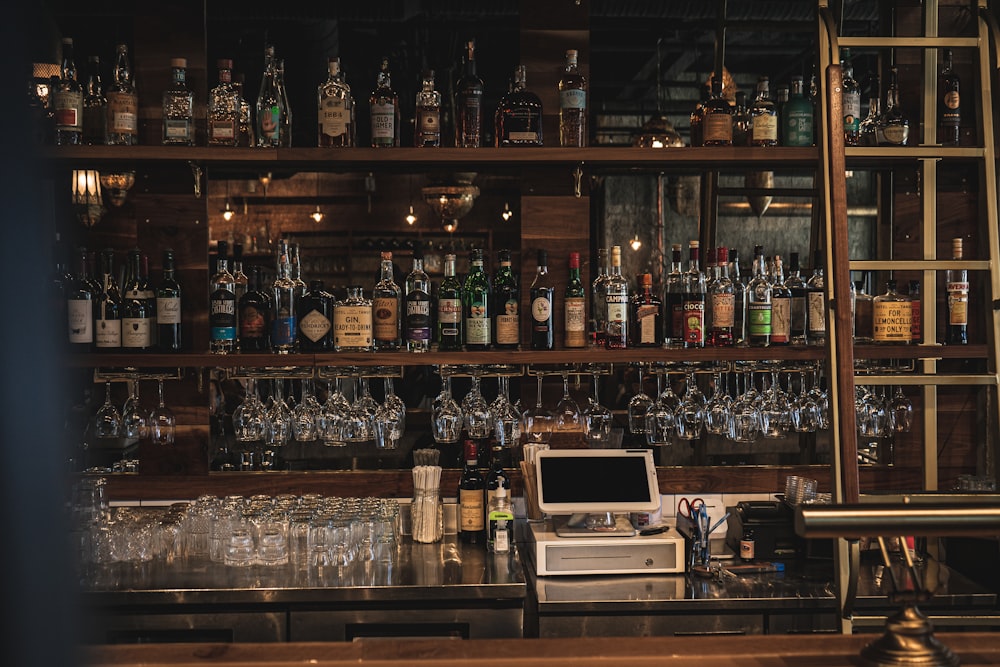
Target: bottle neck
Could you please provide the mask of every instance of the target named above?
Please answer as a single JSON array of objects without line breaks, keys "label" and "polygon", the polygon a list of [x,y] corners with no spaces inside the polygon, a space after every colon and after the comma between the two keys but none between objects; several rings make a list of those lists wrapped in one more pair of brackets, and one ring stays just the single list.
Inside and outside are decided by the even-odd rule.
[{"label": "bottle neck", "polygon": [[173,68],[173,82],[175,86],[184,87],[186,84],[186,70],[183,68]]},{"label": "bottle neck", "polygon": [[393,269],[391,260],[382,260],[380,269],[381,281],[391,281],[393,278]]},{"label": "bottle neck", "polygon": [[455,259],[446,259],[444,267],[444,277],[455,277],[456,275]]}]

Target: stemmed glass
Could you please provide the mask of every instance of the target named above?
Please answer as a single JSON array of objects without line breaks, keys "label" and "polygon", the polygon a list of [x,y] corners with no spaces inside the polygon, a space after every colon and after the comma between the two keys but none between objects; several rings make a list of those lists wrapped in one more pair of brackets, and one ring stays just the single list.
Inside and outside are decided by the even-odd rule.
[{"label": "stemmed glass", "polygon": [[803,370],[800,374],[800,387],[799,394],[791,404],[789,414],[792,428],[797,432],[815,432],[820,420],[819,409],[812,397],[806,390],[806,374]]},{"label": "stemmed glass", "polygon": [[355,379],[354,392],[355,399],[351,404],[343,423],[343,439],[347,442],[364,442],[372,439],[371,419],[374,413],[374,408],[370,415],[367,411],[367,404],[362,402],[362,393],[367,390],[367,382],[366,378]]},{"label": "stemmed glass", "polygon": [[301,382],[302,391],[301,400],[292,410],[292,429],[295,440],[301,442],[312,442],[318,438],[321,407],[313,395],[313,382],[311,378],[305,378]]},{"label": "stemmed glass", "polygon": [[743,373],[738,377],[743,379],[744,390],[732,404],[729,432],[729,439],[735,442],[751,444],[755,441],[761,429],[761,417],[755,401],[756,395],[756,390],[752,388],[752,373]]},{"label": "stemmed glass", "polygon": [[376,410],[373,420],[374,435],[377,449],[396,449],[405,429],[406,406],[400,398],[394,394],[392,378],[383,378],[385,389],[385,397],[382,403]]},{"label": "stemmed glass", "polygon": [[571,396],[569,392],[568,373],[562,373],[563,389],[563,394],[555,409],[556,420],[555,425],[555,431],[579,431],[581,423],[581,412],[578,404]]},{"label": "stemmed glass", "polygon": [[584,426],[584,430],[589,446],[597,448],[607,444],[610,438],[613,416],[610,410],[600,403],[599,378],[599,372],[593,372],[593,394],[582,414]]},{"label": "stemmed glass", "polygon": [[643,391],[643,365],[638,363],[638,392],[629,400],[628,407],[628,418],[629,430],[634,434],[646,434],[646,412],[654,401]]},{"label": "stemmed glass", "polygon": [[822,385],[825,381],[825,377],[822,382],[817,381],[817,370],[812,372],[813,378],[813,382],[809,394],[817,406],[818,410],[818,416],[817,429],[822,430],[828,429],[830,425],[829,416],[829,400],[827,392]]},{"label": "stemmed glass", "polygon": [[769,390],[764,395],[761,411],[763,418],[763,427],[762,431],[765,438],[775,439],[785,437],[790,423],[788,403],[781,389],[777,370],[772,370]]},{"label": "stemmed glass", "polygon": [[708,432],[714,435],[725,435],[729,428],[733,400],[727,392],[727,385],[723,382],[723,372],[716,372],[714,380],[714,387],[712,395],[705,408],[705,427]]},{"label": "stemmed glass", "polygon": [[675,418],[673,409],[664,401],[660,399],[662,395],[662,387],[665,375],[660,372],[657,376],[657,400],[652,403],[647,410],[646,417],[646,442],[650,445],[666,445],[670,443],[670,436],[675,426]]},{"label": "stemmed glass", "polygon": [[896,433],[906,433],[910,431],[912,425],[913,413],[913,406],[909,398],[904,395],[901,385],[897,385],[895,392],[889,404],[889,412],[893,429]]},{"label": "stemmed glass", "polygon": [[677,437],[684,440],[691,440],[696,439],[700,436],[704,420],[705,401],[704,396],[697,386],[693,369],[688,369],[685,382],[686,386],[685,394],[675,412],[674,426]]},{"label": "stemmed glass", "polygon": [[98,410],[95,416],[95,432],[97,437],[102,438],[115,438],[119,436],[122,425],[122,417],[116,406],[111,401],[111,390],[112,386],[110,380],[106,384],[106,393],[105,402]]},{"label": "stemmed glass", "polygon": [[328,383],[332,388],[328,393],[327,399],[322,408],[320,415],[320,435],[327,446],[346,446],[343,432],[344,424],[350,410],[350,403],[344,395],[341,389],[341,378],[337,377]]},{"label": "stemmed glass", "polygon": [[459,441],[463,419],[462,411],[457,402],[453,399],[451,391],[451,375],[442,370],[441,374],[442,382],[442,391],[432,400],[432,435],[436,443],[453,443]]},{"label": "stemmed glass", "polygon": [[267,416],[266,411],[257,394],[256,380],[252,378],[246,380],[246,391],[244,401],[234,410],[232,418],[236,440],[242,442],[256,442],[263,441],[267,427]]},{"label": "stemmed glass", "polygon": [[542,387],[543,375],[537,374],[537,396],[535,406],[526,410],[522,416],[522,431],[527,442],[532,443],[544,444],[550,442],[555,420],[554,414],[543,407],[542,400]]},{"label": "stemmed glass", "polygon": [[273,446],[283,446],[287,444],[292,434],[292,414],[284,398],[284,381],[280,379],[272,381],[271,403],[267,410],[267,427],[265,433],[266,444]]},{"label": "stemmed glass", "polygon": [[482,394],[480,388],[481,379],[478,373],[472,373],[472,387],[462,400],[461,406],[465,422],[465,428],[470,438],[487,438],[492,435],[493,421],[489,406]]},{"label": "stemmed glass", "polygon": [[495,436],[500,446],[508,448],[516,447],[520,441],[521,433],[520,413],[517,407],[509,401],[509,377],[502,375],[498,377],[499,394],[490,407],[493,418]]},{"label": "stemmed glass", "polygon": [[146,420],[147,416],[141,408],[140,403],[138,386],[140,381],[132,379],[129,383],[130,394],[123,407],[122,412],[122,427],[123,435],[127,438],[142,438],[146,437],[147,431],[147,425]]},{"label": "stemmed glass", "polygon": [[149,419],[149,431],[152,442],[161,445],[171,445],[175,442],[176,418],[172,411],[165,406],[164,391],[164,382],[162,378],[158,382],[158,405],[151,413]]}]

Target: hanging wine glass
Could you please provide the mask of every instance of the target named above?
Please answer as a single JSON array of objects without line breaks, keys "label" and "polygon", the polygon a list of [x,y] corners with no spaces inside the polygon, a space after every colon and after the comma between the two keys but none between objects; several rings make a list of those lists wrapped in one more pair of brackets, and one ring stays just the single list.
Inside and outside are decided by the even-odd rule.
[{"label": "hanging wine glass", "polygon": [[613,417],[611,411],[600,403],[599,372],[593,372],[593,395],[583,413],[584,432],[589,446],[596,448],[606,447],[610,440]]},{"label": "hanging wine glass", "polygon": [[723,435],[727,433],[731,416],[732,399],[728,394],[722,372],[715,373],[713,393],[705,409],[705,427],[708,432],[714,435]]},{"label": "hanging wine glass", "polygon": [[463,420],[463,416],[461,408],[453,398],[451,392],[451,376],[442,369],[441,373],[442,383],[442,389],[432,402],[432,434],[435,442],[440,444],[457,442],[460,436]]},{"label": "hanging wine glass", "polygon": [[581,412],[578,404],[571,396],[569,392],[569,374],[564,372],[562,375],[563,387],[563,394],[555,409],[555,431],[581,431]]},{"label": "hanging wine glass", "polygon": [[646,413],[653,401],[651,397],[646,394],[643,389],[643,366],[641,363],[637,365],[638,375],[638,392],[628,401],[628,418],[629,430],[634,434],[646,434]]},{"label": "hanging wine glass", "polygon": [[244,401],[234,410],[232,418],[235,436],[236,440],[242,442],[258,442],[264,439],[267,426],[267,416],[266,411],[257,394],[257,385],[255,379],[250,378],[246,380],[246,389]]},{"label": "hanging wine glass", "polygon": [[488,405],[480,390],[481,377],[475,371],[472,375],[472,385],[470,390],[463,399],[461,404],[466,432],[470,438],[489,438],[492,434],[492,416]]},{"label": "hanging wine glass", "polygon": [[735,442],[751,444],[755,441],[761,429],[762,420],[755,402],[755,393],[752,393],[752,373],[739,373],[738,380],[742,380],[744,391],[738,395],[732,405],[729,435],[729,439]]},{"label": "hanging wine glass", "polygon": [[704,422],[704,396],[697,387],[695,379],[694,369],[688,369],[686,376],[686,390],[680,405],[676,408],[675,415],[674,428],[678,439],[691,440],[699,438]]},{"label": "hanging wine glass", "polygon": [[95,433],[98,438],[117,438],[121,432],[122,424],[122,418],[120,413],[116,406],[111,402],[111,391],[112,385],[109,380],[106,384],[106,395],[104,403],[98,410],[96,414],[94,423]]},{"label": "hanging wine glass", "polygon": [[555,416],[542,405],[542,374],[536,375],[537,383],[537,396],[535,406],[526,410],[522,416],[522,432],[527,443],[545,444],[550,442],[555,423]]},{"label": "hanging wine glass", "polygon": [[132,438],[141,439],[146,437],[147,433],[147,419],[148,413],[142,410],[139,397],[139,380],[129,380],[129,396],[122,408],[122,427],[123,435],[127,438]]},{"label": "hanging wine glass", "polygon": [[675,415],[672,409],[664,402],[659,399],[662,392],[662,386],[665,374],[657,373],[657,380],[658,389],[657,394],[657,400],[653,402],[647,410],[646,417],[646,441],[649,446],[670,444],[670,436],[674,428]]},{"label": "hanging wine glass", "polygon": [[161,378],[158,382],[158,405],[151,413],[149,419],[149,427],[150,439],[154,444],[165,445],[171,445],[175,442],[176,418],[172,411],[165,405],[164,392],[164,382]]},{"label": "hanging wine glass", "polygon": [[383,378],[384,395],[383,404],[397,416],[397,423],[400,431],[405,431],[407,406],[404,402],[394,391],[394,379],[388,376]]},{"label": "hanging wine glass", "polygon": [[809,392],[810,396],[818,408],[818,416],[817,429],[822,430],[828,429],[830,425],[829,412],[829,398],[825,386],[826,381],[825,377],[817,379],[818,371],[814,370],[812,374],[813,378],[812,386]]},{"label": "hanging wine glass", "polygon": [[405,418],[406,406],[399,397],[394,394],[392,379],[387,377],[383,379],[385,388],[385,398],[376,410],[373,420],[373,434],[375,439],[376,447],[380,449],[396,449],[403,435],[405,427]]},{"label": "hanging wine glass", "polygon": [[521,435],[521,424],[520,413],[515,405],[510,402],[509,395],[509,378],[505,376],[498,376],[499,391],[497,398],[491,405],[491,412],[494,422],[494,434],[500,446],[507,448],[515,447],[519,444]]},{"label": "hanging wine glass", "polygon": [[772,370],[769,390],[764,393],[763,402],[761,406],[761,411],[764,418],[762,433],[765,438],[775,439],[784,437],[787,433],[789,421],[787,405],[780,390],[777,370]]},{"label": "hanging wine glass", "polygon": [[343,433],[344,423],[350,410],[350,403],[342,392],[340,376],[327,383],[333,388],[328,391],[327,399],[322,407],[320,421],[321,426],[320,433],[325,445],[330,446],[346,446]]},{"label": "hanging wine glass", "polygon": [[800,372],[800,387],[799,394],[791,404],[790,411],[791,426],[797,432],[815,432],[819,422],[819,408],[806,389],[806,372]]},{"label": "hanging wine glass", "polygon": [[346,442],[365,442],[372,439],[372,421],[377,404],[373,409],[363,398],[368,389],[367,378],[362,377],[355,380],[354,400],[351,405],[343,425],[343,437]]},{"label": "hanging wine glass", "polygon": [[317,440],[319,433],[318,427],[320,407],[313,394],[313,381],[310,377],[301,381],[302,392],[301,401],[292,410],[292,428],[294,439],[300,442],[311,442]]},{"label": "hanging wine glass", "polygon": [[890,403],[890,411],[893,430],[898,433],[905,433],[909,432],[912,426],[913,412],[913,405],[909,398],[905,396],[901,385],[897,385],[892,399]]}]

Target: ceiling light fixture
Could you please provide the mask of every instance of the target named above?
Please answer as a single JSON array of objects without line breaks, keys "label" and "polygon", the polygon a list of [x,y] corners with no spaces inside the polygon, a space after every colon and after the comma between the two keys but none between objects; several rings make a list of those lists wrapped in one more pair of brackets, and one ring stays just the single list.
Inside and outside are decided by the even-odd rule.
[{"label": "ceiling light fixture", "polygon": [[319,204],[320,190],[320,185],[319,172],[316,175],[316,193],[317,203],[315,209],[310,215],[314,222],[319,223],[323,220],[324,216]]}]

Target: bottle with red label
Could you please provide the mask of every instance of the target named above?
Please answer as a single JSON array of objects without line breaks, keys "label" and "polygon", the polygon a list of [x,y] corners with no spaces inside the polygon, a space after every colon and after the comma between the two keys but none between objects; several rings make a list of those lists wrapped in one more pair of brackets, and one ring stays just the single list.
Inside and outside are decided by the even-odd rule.
[{"label": "bottle with red label", "polygon": [[653,291],[651,274],[645,273],[640,276],[640,284],[638,293],[633,296],[630,311],[630,347],[658,347],[662,345],[662,301]]},{"label": "bottle with red label", "polygon": [[684,276],[684,291],[682,303],[682,310],[683,344],[684,348],[705,347],[705,321],[706,281],[705,274],[700,270],[699,242],[692,239],[689,243],[689,267]]},{"label": "bottle with red label", "polygon": [[[946,343],[953,345],[963,345],[968,343],[967,333],[969,290],[968,274],[966,269],[948,269],[945,275],[947,302]],[[963,238],[954,238],[952,242],[952,260],[963,260]]]}]

